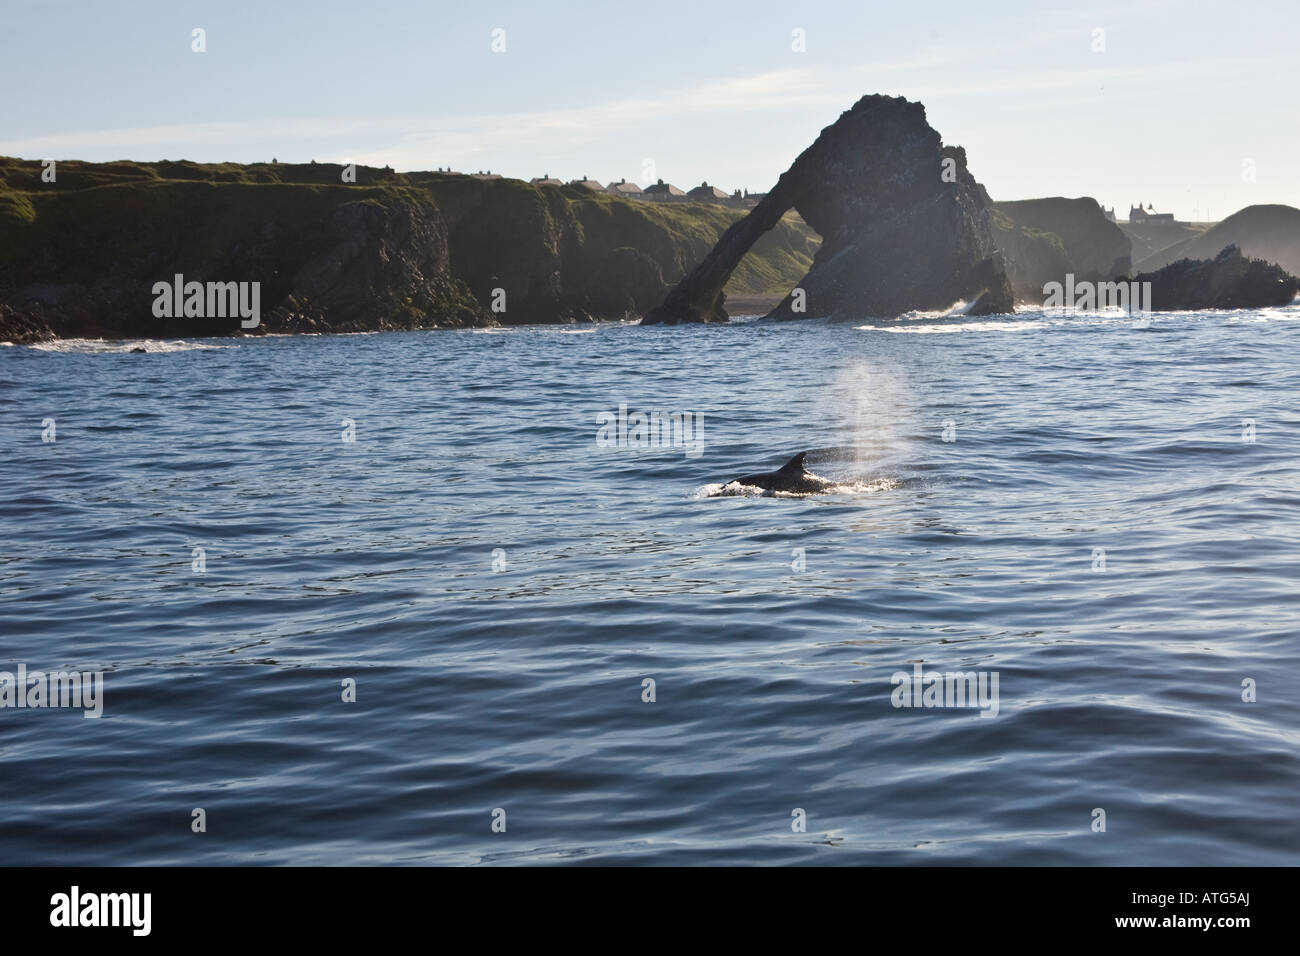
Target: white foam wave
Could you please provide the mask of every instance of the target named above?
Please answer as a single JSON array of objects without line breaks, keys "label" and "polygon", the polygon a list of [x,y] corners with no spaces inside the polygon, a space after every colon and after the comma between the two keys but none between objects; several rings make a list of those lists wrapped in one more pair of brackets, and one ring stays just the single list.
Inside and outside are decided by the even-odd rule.
[{"label": "white foam wave", "polygon": [[72,338],[32,344],[30,348],[46,352],[65,354],[115,354],[130,353],[142,347],[148,353],[168,353],[239,348],[238,344],[219,344],[211,342],[189,342],[182,340],[113,340]]},{"label": "white foam wave", "polygon": [[[1131,313],[1121,308],[1115,307],[1084,312],[1068,312],[1021,306],[1014,317],[991,317],[986,320],[955,321],[960,317],[955,313],[939,316],[934,313],[908,312],[890,324],[866,324],[853,327],[858,330],[887,332],[897,334],[945,334],[991,332],[1017,332],[1059,327],[1063,328],[1103,326],[1149,330],[1153,327],[1203,318],[1237,322],[1300,321],[1300,309],[1293,305],[1255,310],[1204,310],[1188,312]],[[934,322],[934,318],[953,318],[952,322]],[[917,319],[929,319],[925,324],[915,324]]]},{"label": "white foam wave", "polygon": [[600,320],[593,323],[585,323],[580,327],[553,325],[502,326],[485,328],[473,328],[466,330],[472,334],[545,334],[578,335],[594,334],[604,327],[637,325],[636,321],[614,320]]},{"label": "white foam wave", "polygon": [[965,315],[973,303],[965,300],[959,300],[947,308],[933,311],[915,310],[904,313],[896,317],[901,321],[918,321],[961,316]]},{"label": "white foam wave", "polygon": [[1009,321],[966,322],[902,326],[883,326],[869,325],[855,326],[855,330],[872,331],[880,331],[898,334],[948,334],[966,332],[984,332],[1023,331],[1046,327],[1049,323],[1043,321],[1017,320]]}]

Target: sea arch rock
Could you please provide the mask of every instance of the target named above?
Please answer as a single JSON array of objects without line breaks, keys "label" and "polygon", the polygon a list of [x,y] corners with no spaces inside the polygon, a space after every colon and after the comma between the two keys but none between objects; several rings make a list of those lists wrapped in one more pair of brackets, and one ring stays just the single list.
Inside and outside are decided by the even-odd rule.
[{"label": "sea arch rock", "polygon": [[797,313],[794,289],[770,315],[782,319],[828,316],[836,318],[889,317],[913,310],[943,310],[962,300],[969,303],[968,315],[1014,311],[1014,296],[992,236],[987,193],[967,170],[964,149],[944,146],[938,133],[927,124],[923,105],[898,97],[867,95],[818,136],[746,217],[731,226],[699,265],[676,285],[662,304],[643,317],[642,324],[726,322],[724,285],[749,248],[793,207],[824,239],[809,271],[799,285],[806,311]]}]

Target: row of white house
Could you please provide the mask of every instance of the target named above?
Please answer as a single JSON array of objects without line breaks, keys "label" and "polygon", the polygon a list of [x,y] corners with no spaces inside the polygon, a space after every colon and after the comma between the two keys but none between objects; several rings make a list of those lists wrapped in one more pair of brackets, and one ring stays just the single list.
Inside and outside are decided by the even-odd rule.
[{"label": "row of white house", "polygon": [[[571,181],[567,185],[584,187],[594,192],[605,193],[631,199],[676,202],[709,202],[750,208],[767,194],[738,190],[729,193],[705,181],[687,192],[661,179],[644,189],[623,179],[604,185],[585,176]],[[532,185],[561,187],[566,183],[545,173],[541,176],[529,180]],[[494,180],[503,178],[501,174],[483,170],[466,175],[481,180]],[[450,169],[439,167],[436,172],[462,175]]]},{"label": "row of white house", "polygon": [[[695,188],[685,191],[674,185],[659,179],[656,183],[643,188],[624,179],[604,185],[585,176],[571,181],[569,185],[582,186],[594,192],[602,192],[627,198],[652,201],[687,202],[710,202],[729,205],[753,205],[766,194],[738,190],[729,193],[704,181]],[[534,185],[565,185],[562,181],[545,174],[529,181]]]}]

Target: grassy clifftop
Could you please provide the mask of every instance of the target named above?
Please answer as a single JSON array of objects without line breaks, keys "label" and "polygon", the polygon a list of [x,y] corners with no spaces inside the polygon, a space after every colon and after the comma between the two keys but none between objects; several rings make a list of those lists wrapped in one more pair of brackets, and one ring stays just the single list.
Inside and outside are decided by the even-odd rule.
[{"label": "grassy clifftop", "polygon": [[[0,336],[227,334],[238,330],[235,321],[154,319],[151,285],[181,272],[188,280],[261,282],[263,330],[347,330],[633,317],[654,306],[744,212],[711,204],[630,201],[574,187],[533,186],[523,181],[357,167],[355,184],[342,182],[342,167],[334,164],[202,164],[186,162],[57,163],[56,182],[43,182],[39,162],[0,157]],[[791,215],[747,256],[727,289],[734,294],[784,293],[803,277],[820,242],[814,231]],[[504,312],[491,309],[504,298]]]}]

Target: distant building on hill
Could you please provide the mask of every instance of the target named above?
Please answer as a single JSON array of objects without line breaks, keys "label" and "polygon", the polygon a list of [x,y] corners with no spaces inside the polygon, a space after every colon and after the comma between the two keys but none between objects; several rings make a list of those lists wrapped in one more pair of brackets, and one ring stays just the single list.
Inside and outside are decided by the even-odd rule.
[{"label": "distant building on hill", "polygon": [[633,183],[629,183],[622,179],[617,183],[611,183],[605,188],[608,193],[626,198],[642,198],[642,189]]},{"label": "distant building on hill", "polygon": [[746,189],[738,189],[731,195],[727,201],[728,204],[742,208],[752,208],[756,206],[760,200],[768,194],[764,193],[751,192]]},{"label": "distant building on hill", "polygon": [[725,203],[729,198],[729,194],[715,186],[710,186],[705,180],[701,185],[689,190],[688,195],[691,200],[702,202]]},{"label": "distant building on hill", "polygon": [[656,183],[649,186],[643,191],[642,198],[658,201],[686,201],[688,197],[685,191],[671,184],[665,183],[661,178]]},{"label": "distant building on hill", "polygon": [[550,177],[548,173],[544,173],[542,177],[530,180],[531,185],[546,185],[559,186],[563,185],[562,181],[558,179]]},{"label": "distant building on hill", "polygon": [[1153,208],[1149,203],[1145,210],[1139,204],[1130,208],[1129,219],[1129,224],[1142,224],[1162,222],[1173,223],[1175,218],[1172,213],[1155,213]]},{"label": "distant building on hill", "polygon": [[583,178],[571,181],[570,185],[583,186],[595,192],[605,192],[605,187],[600,182],[589,179],[585,174]]},{"label": "distant building on hill", "polygon": [[1103,213],[1107,220],[1113,223],[1117,222],[1116,214],[1113,207],[1109,209],[1103,207]]}]

